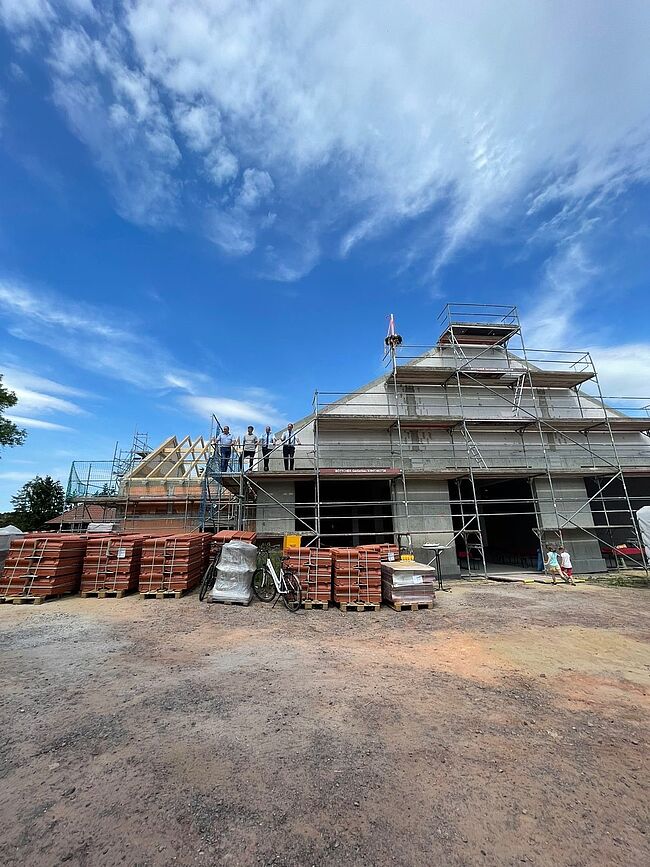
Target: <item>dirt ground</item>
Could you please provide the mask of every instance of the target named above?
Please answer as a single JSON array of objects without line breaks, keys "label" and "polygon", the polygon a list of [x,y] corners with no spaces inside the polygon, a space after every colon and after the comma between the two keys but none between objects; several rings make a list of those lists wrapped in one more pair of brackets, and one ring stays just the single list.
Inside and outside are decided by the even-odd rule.
[{"label": "dirt ground", "polygon": [[1,606],[0,862],[5,865],[489,865],[649,865],[648,833],[649,633],[649,590],[586,586],[455,584],[432,611],[341,614],[337,609],[293,614],[258,603],[247,608],[200,603],[196,594],[181,600],[59,600],[39,606]]}]

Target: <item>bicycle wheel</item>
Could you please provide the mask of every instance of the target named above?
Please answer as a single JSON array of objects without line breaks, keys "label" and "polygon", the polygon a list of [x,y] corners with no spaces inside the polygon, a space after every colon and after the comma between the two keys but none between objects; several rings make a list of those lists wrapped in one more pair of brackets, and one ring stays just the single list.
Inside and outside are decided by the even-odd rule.
[{"label": "bicycle wheel", "polygon": [[262,566],[253,573],[252,585],[255,596],[262,602],[270,602],[274,600],[277,592],[273,578],[266,566]]},{"label": "bicycle wheel", "polygon": [[291,572],[284,571],[284,579],[286,588],[286,592],[282,594],[282,599],[285,606],[290,612],[295,613],[300,610],[302,593],[300,584],[298,578]]},{"label": "bicycle wheel", "polygon": [[204,601],[206,595],[211,591],[214,586],[216,578],[216,568],[217,564],[215,559],[208,566],[203,577],[199,592],[199,600],[200,602]]}]

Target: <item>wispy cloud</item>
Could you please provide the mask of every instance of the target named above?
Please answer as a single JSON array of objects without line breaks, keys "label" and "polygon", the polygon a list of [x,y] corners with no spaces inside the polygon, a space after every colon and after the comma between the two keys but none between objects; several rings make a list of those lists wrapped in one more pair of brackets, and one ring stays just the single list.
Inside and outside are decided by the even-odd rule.
[{"label": "wispy cloud", "polygon": [[276,407],[268,403],[251,400],[242,400],[219,396],[189,396],[182,399],[182,404],[197,415],[203,418],[209,418],[212,414],[216,415],[222,425],[227,424],[233,426],[250,424],[260,426],[268,424],[278,427],[285,423]]},{"label": "wispy cloud", "polygon": [[[59,5],[42,0],[0,0],[0,16],[19,40],[31,31],[33,48],[49,59],[55,101],[106,177],[120,213],[137,223],[157,226],[176,225],[202,232],[230,256],[258,253],[267,265],[259,270],[283,280],[299,279],[324,254],[341,255],[397,226],[415,228],[404,244],[411,259],[435,271],[486,229],[519,221],[523,240],[544,228],[570,237],[576,222],[597,218],[626,187],[650,177],[650,117],[647,106],[650,54],[646,47],[650,8],[643,0],[615,4],[588,0],[541,4],[532,15],[529,5],[500,0],[449,4],[442,0],[330,2],[214,2],[210,0],[131,0],[92,8],[86,0],[67,0],[66,14],[56,17]],[[436,225],[436,232],[421,232],[423,217]]]},{"label": "wispy cloud", "polygon": [[141,330],[136,327],[130,330],[118,321],[127,322],[131,318],[117,311],[103,311],[91,305],[81,305],[54,293],[35,289],[14,281],[0,280],[0,315],[4,314],[8,322],[8,330],[16,337],[44,345],[62,354],[76,365],[145,390],[161,392],[175,389],[196,390],[197,384],[210,381],[202,372],[188,370],[154,340],[142,336]]},{"label": "wispy cloud", "polygon": [[[547,262],[542,278],[533,295],[535,300],[525,312],[522,323],[528,348],[536,350],[556,350],[583,351],[588,347],[597,372],[602,390],[606,395],[647,398],[646,403],[650,403],[650,343],[637,342],[606,345],[607,319],[603,325],[601,334],[594,334],[588,312],[596,303],[605,308],[613,303],[613,298],[600,287],[602,272],[590,251],[586,240],[582,238],[563,245]],[[593,391],[592,385],[587,383],[584,390]]]},{"label": "wispy cloud", "polygon": [[[282,419],[273,403],[273,395],[263,388],[241,386],[235,398],[232,387],[220,395],[213,380],[201,371],[188,369],[155,340],[141,337],[142,329],[133,323],[133,332],[115,322],[128,319],[115,310],[112,315],[86,304],[83,316],[70,312],[72,304],[53,292],[42,293],[25,285],[0,281],[0,317],[4,316],[13,335],[45,346],[65,356],[69,362],[98,374],[127,384],[153,396],[170,394],[178,405],[195,413],[207,421],[213,412],[235,422],[278,424]],[[18,410],[33,416],[54,413],[81,415],[88,410],[78,402],[89,398],[88,393],[13,366],[5,367],[7,384],[19,398]],[[20,416],[20,424],[52,430],[68,430],[66,426],[34,417]]]},{"label": "wispy cloud", "polygon": [[72,431],[73,429],[67,426],[45,420],[20,416],[8,414],[6,416],[9,420],[22,427],[40,429],[54,431]]}]

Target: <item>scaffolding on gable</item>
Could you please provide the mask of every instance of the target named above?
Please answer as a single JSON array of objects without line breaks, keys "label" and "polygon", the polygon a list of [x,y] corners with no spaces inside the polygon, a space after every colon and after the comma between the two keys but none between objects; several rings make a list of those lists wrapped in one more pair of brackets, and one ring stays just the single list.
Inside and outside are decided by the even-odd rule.
[{"label": "scaffolding on gable", "polygon": [[[68,491],[69,502],[102,502],[102,490],[112,492],[105,502],[122,507],[125,525],[136,527],[135,502],[140,510],[140,526],[144,528],[147,502],[162,521],[159,509],[173,501],[170,523],[182,521],[189,530],[257,529],[259,535],[279,538],[286,532],[302,532],[303,544],[318,545],[342,534],[336,527],[354,527],[348,538],[400,542],[400,534],[411,538],[416,548],[441,538],[468,575],[488,575],[488,556],[500,556],[486,544],[486,520],[522,517],[533,523],[540,544],[559,543],[579,537],[593,539],[605,555],[629,539],[634,554],[612,554],[616,562],[647,566],[634,509],[650,502],[650,490],[630,489],[630,479],[650,479],[650,403],[649,399],[604,397],[590,353],[530,349],[525,345],[516,307],[448,304],[440,315],[441,337],[434,346],[406,346],[393,327],[386,339],[387,372],[357,392],[315,392],[311,414],[295,424],[294,433],[306,441],[296,446],[296,465],[285,459],[283,440],[276,440],[266,456],[256,455],[252,467],[245,466],[236,438],[225,466],[217,440],[224,428],[213,415],[209,438],[170,438],[153,451],[141,440],[124,459],[117,454],[104,472],[97,462],[73,464]],[[584,483],[582,492],[570,485],[574,476]],[[534,555],[522,552],[521,563]]]}]

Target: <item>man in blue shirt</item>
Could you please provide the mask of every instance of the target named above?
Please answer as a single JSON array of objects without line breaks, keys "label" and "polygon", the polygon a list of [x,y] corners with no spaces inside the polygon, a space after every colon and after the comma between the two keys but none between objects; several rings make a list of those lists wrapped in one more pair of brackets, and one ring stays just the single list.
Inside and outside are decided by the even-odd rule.
[{"label": "man in blue shirt", "polygon": [[234,439],[231,433],[228,425],[226,425],[216,439],[216,443],[219,450],[221,468],[221,472],[224,473],[228,472]]}]

